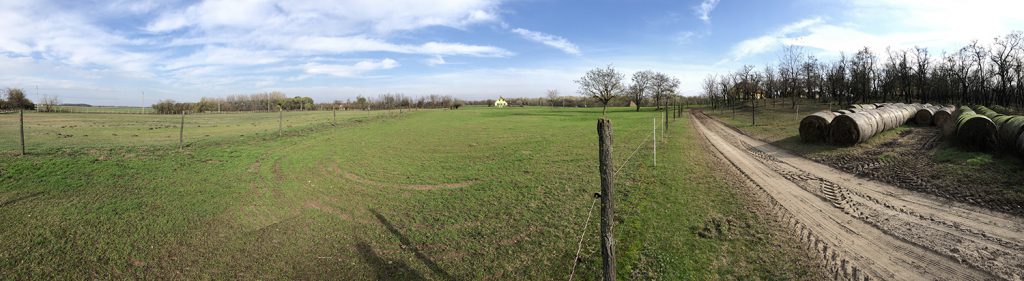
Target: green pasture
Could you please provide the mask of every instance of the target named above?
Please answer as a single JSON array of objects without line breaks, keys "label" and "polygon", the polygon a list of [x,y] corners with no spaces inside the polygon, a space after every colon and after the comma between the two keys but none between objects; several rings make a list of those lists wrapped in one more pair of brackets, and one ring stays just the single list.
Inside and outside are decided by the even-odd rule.
[{"label": "green pasture", "polygon": [[[563,280],[569,277],[581,233],[584,240],[574,280],[598,280],[601,268],[596,207],[589,221],[585,220],[599,188],[596,124],[601,108],[468,108],[456,110],[431,110],[401,113],[339,112],[337,126],[326,125],[331,112],[285,112],[286,124],[292,128],[282,137],[276,137],[277,114],[214,114],[187,116],[186,138],[192,143],[183,150],[177,150],[177,115],[29,114],[31,153],[23,157],[9,152],[0,157],[0,273],[11,279],[206,279]],[[657,168],[652,165],[651,129],[656,112],[611,107],[607,116],[613,121],[615,164],[622,167],[616,176],[616,228],[619,276],[623,279],[699,280],[716,279],[818,279],[802,251],[751,211],[732,174],[707,150],[685,116],[670,123],[667,139],[659,136]],[[1,149],[12,151],[12,115],[0,115]],[[74,135],[60,139],[55,133]]]}]

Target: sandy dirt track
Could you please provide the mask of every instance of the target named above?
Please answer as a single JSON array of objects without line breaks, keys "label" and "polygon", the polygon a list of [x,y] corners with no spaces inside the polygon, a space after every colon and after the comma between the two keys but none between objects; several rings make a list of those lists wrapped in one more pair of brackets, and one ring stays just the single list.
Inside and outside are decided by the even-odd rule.
[{"label": "sandy dirt track", "polygon": [[886,184],[858,177],[806,159],[747,136],[695,110],[691,115],[694,126],[726,160],[733,164],[766,199],[775,202],[780,216],[788,218],[795,232],[818,252],[837,279],[860,280],[870,279],[901,280],[1021,280],[1024,276],[1024,222],[1021,218],[969,206],[932,196],[900,189]]}]

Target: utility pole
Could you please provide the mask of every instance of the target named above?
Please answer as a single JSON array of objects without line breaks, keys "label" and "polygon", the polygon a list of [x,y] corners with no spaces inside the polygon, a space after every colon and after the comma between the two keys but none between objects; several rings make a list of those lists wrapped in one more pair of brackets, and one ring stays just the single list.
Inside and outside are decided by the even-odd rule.
[{"label": "utility pole", "polygon": [[604,280],[608,281],[612,281],[616,280],[616,267],[614,249],[613,226],[614,222],[613,217],[614,213],[613,194],[614,167],[612,156],[612,128],[611,121],[605,118],[598,119],[600,173],[601,185],[601,219],[600,224],[602,257],[603,263],[603,272]]}]

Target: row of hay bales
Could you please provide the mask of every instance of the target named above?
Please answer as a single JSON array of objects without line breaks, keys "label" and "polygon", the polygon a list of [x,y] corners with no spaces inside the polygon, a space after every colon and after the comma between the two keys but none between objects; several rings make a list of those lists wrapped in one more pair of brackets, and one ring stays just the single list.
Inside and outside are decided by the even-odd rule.
[{"label": "row of hay bales", "polygon": [[950,106],[924,104],[920,106],[914,116],[914,123],[921,126],[937,126],[941,127],[952,118],[952,113],[956,110],[956,106]]},{"label": "row of hay bales", "polygon": [[958,120],[964,123],[958,125],[956,133],[958,141],[970,148],[984,150],[991,148],[1008,151],[1015,151],[1024,154],[1024,116],[1014,115],[1005,115],[984,106],[975,106],[973,111],[969,108],[964,109]]},{"label": "row of hay bales", "polygon": [[802,119],[800,125],[800,135],[802,140],[806,142],[825,142],[840,145],[851,145],[862,142],[881,132],[901,126],[913,118],[919,109],[925,106],[920,104],[886,103],[877,104],[854,104],[844,110],[815,112]]}]

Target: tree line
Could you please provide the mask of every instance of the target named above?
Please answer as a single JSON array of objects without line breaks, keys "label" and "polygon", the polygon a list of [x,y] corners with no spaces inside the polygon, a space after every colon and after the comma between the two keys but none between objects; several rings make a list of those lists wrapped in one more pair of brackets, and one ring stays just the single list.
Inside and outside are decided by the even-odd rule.
[{"label": "tree line", "polygon": [[625,81],[625,74],[617,71],[613,66],[609,65],[604,68],[596,68],[585,73],[583,77],[574,81],[579,87],[578,92],[600,103],[603,107],[603,113],[606,113],[607,106],[616,99],[631,101],[635,104],[637,112],[644,100],[653,100],[656,109],[675,101],[681,96],[677,94],[680,84],[679,79],[663,73],[650,70],[639,71],[633,74],[629,84]]},{"label": "tree line", "polygon": [[32,110],[36,109],[36,104],[27,98],[23,90],[18,88],[6,88],[5,93],[6,99],[0,99],[0,110],[14,110],[21,109]]},{"label": "tree line", "polygon": [[703,82],[703,98],[713,106],[734,106],[746,100],[787,98],[795,108],[798,99],[812,99],[822,102],[842,104],[885,102],[1000,105],[1024,108],[1024,36],[1019,30],[993,39],[988,45],[975,40],[953,52],[944,52],[936,56],[923,47],[903,49],[887,48],[882,54],[866,47],[849,56],[843,53],[836,60],[822,61],[796,45],[783,48],[776,65],[767,65],[759,69],[752,65],[745,65],[734,72],[707,76]]}]

